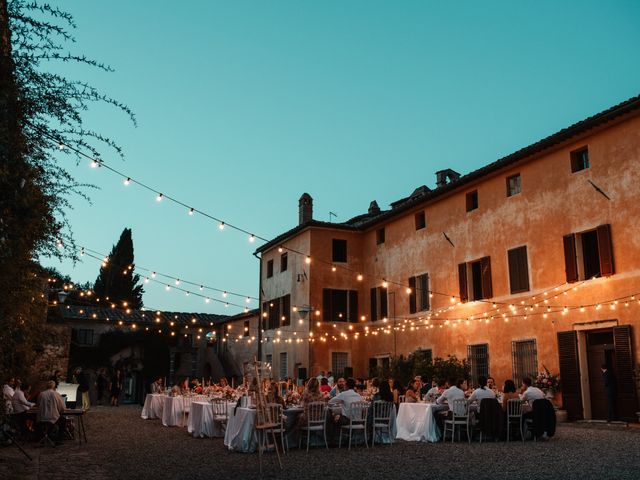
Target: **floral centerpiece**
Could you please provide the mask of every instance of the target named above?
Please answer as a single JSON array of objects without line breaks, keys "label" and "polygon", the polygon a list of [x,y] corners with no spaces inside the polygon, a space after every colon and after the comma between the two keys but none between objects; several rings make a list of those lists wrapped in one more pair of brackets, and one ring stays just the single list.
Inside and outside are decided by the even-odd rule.
[{"label": "floral centerpiece", "polygon": [[287,407],[291,406],[295,406],[299,405],[300,401],[300,394],[295,390],[291,390],[286,393],[284,400],[285,400],[285,404]]},{"label": "floral centerpiece", "polygon": [[553,375],[543,364],[543,371],[538,374],[535,381],[535,386],[546,392],[547,391],[555,392],[559,386],[559,375]]}]

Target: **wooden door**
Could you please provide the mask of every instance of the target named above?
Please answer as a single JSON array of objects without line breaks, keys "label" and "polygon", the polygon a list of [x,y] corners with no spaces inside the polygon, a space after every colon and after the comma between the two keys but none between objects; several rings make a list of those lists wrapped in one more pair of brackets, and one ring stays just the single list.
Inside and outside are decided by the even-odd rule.
[{"label": "wooden door", "polygon": [[613,348],[613,333],[611,329],[589,332],[587,335],[587,352],[588,368],[591,408],[591,413],[592,419],[602,420],[607,418],[607,412],[608,406],[606,393],[603,382],[601,366],[604,364],[610,365],[611,371],[615,372],[615,357]]},{"label": "wooden door", "polygon": [[629,325],[623,325],[613,328],[613,333],[616,363],[614,373],[616,377],[618,402],[617,403],[617,412],[619,419],[627,421],[637,421],[635,413],[638,409],[634,371],[635,364],[634,360],[632,336],[632,327]]},{"label": "wooden door", "polygon": [[577,350],[577,336],[575,331],[557,332],[561,386],[563,398],[563,404],[567,412],[569,420],[579,420],[583,418],[583,407],[581,393],[580,371]]}]

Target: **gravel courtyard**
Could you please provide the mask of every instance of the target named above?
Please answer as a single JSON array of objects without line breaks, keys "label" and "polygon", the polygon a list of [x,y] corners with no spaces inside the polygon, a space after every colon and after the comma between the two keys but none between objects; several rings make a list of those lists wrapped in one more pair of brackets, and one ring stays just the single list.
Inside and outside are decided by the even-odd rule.
[{"label": "gravel courtyard", "polygon": [[[393,445],[370,448],[315,450],[308,452],[293,450],[284,457],[284,471],[278,472],[274,454],[265,456],[264,477],[306,479],[325,477],[381,479],[410,478],[458,479],[465,478],[512,478],[516,479],[555,478],[595,478],[640,479],[640,428],[631,428],[565,424],[559,426],[556,436],[549,442],[482,443],[430,444],[397,442]],[[145,479],[176,478],[201,479],[231,478],[235,479],[258,478],[258,455],[229,452],[224,446],[222,439],[193,439],[186,433],[186,429],[162,427],[160,420],[141,420],[140,415],[141,407],[125,406],[120,408],[94,407],[86,417],[88,443],[82,445],[69,441],[58,447],[26,447],[35,460],[30,462],[14,447],[0,447],[0,479]]]}]

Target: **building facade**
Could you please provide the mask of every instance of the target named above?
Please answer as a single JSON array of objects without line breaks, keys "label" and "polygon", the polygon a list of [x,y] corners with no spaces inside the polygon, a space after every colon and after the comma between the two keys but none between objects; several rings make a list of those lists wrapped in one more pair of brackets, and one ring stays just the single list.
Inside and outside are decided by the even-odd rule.
[{"label": "building facade", "polygon": [[500,383],[509,378],[520,380],[545,368],[561,376],[562,401],[572,419],[606,418],[606,400],[600,367],[607,363],[617,378],[619,414],[630,420],[637,409],[636,366],[638,358],[640,310],[640,97],[636,97],[576,124],[463,177],[452,170],[437,171],[436,188],[421,187],[383,211],[373,201],[368,212],[339,225],[312,220],[312,199],[307,193],[300,198],[300,224],[258,249],[261,256],[261,313],[263,324],[262,358],[269,355],[279,376],[297,376],[301,367],[308,376],[322,370],[366,376],[370,368],[419,349],[430,350],[432,357],[456,356],[470,361],[472,380],[485,373],[494,377]]}]

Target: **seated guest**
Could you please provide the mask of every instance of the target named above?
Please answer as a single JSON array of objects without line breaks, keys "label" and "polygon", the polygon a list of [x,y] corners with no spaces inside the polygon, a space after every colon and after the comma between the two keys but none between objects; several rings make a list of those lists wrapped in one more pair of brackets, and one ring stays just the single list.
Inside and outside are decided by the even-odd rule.
[{"label": "seated guest", "polygon": [[522,381],[522,394],[521,399],[526,403],[523,407],[523,412],[531,412],[533,403],[535,400],[544,399],[546,395],[539,388],[532,386],[532,381],[530,377],[525,377]]},{"label": "seated guest", "polygon": [[18,380],[12,400],[13,412],[16,417],[17,423],[21,431],[26,432],[27,416],[26,412],[32,408],[35,404],[35,403],[28,401],[26,397],[29,395],[31,387],[27,384],[21,384]]},{"label": "seated guest", "polygon": [[39,394],[37,404],[38,409],[37,420],[38,423],[45,423],[53,425],[58,424],[65,409],[64,401],[62,397],[55,389],[55,381],[48,381],[47,385],[47,389]]},{"label": "seated guest", "polygon": [[280,389],[277,382],[272,381],[269,385],[267,393],[267,397],[266,399],[268,403],[273,403],[281,405],[284,409],[285,404],[284,400],[280,393]]},{"label": "seated guest", "polygon": [[307,404],[314,402],[323,401],[324,399],[323,395],[320,391],[320,385],[317,379],[317,377],[313,377],[308,381],[305,389],[302,394],[301,401],[302,406],[306,408]]},{"label": "seated guest", "polygon": [[164,391],[163,379],[159,376],[151,385],[151,392],[152,394],[161,393]]},{"label": "seated guest", "polygon": [[356,383],[352,377],[349,377],[346,381],[345,390],[340,393],[333,398],[329,400],[329,406],[341,406],[341,414],[333,419],[338,423],[342,425],[349,423],[351,410],[351,405],[355,402],[362,402],[363,398],[355,391]]},{"label": "seated guest", "polygon": [[462,385],[463,381],[462,379],[458,379],[452,378],[449,382],[450,387],[444,391],[440,397],[435,402],[442,407],[438,409],[445,409],[449,408],[453,401],[457,399],[464,399],[465,397],[463,390],[459,387]]},{"label": "seated guest", "polygon": [[10,401],[12,398],[15,392],[15,378],[11,377],[13,378],[6,379],[8,380],[4,383],[2,390],[3,395],[5,399]]},{"label": "seated guest", "polygon": [[184,378],[178,385],[180,390],[181,395],[186,395],[190,393],[189,383],[188,378]]},{"label": "seated guest", "polygon": [[394,402],[394,396],[388,381],[382,381],[379,385],[379,389],[377,394],[372,397],[372,401],[377,401],[377,400],[389,402]]},{"label": "seated guest", "polygon": [[404,394],[404,390],[401,385],[399,381],[394,379],[389,379],[390,387],[394,397],[394,403],[398,404],[399,402],[399,397]]},{"label": "seated guest", "polygon": [[229,386],[229,384],[226,378],[224,377],[222,377],[219,382],[218,385],[221,389],[223,389]]},{"label": "seated guest", "polygon": [[503,393],[502,406],[503,410],[507,411],[508,400],[513,399],[520,399],[519,395],[516,390],[516,385],[511,379],[505,381],[503,389]]},{"label": "seated guest", "polygon": [[323,394],[326,393],[330,393],[332,389],[329,385],[328,379],[323,377],[321,381],[320,382],[320,390]]},{"label": "seated guest", "polygon": [[435,402],[439,395],[445,390],[445,386],[446,382],[442,379],[435,381],[436,385],[427,391],[426,396],[427,401],[431,402]]},{"label": "seated guest", "polygon": [[475,389],[468,399],[470,403],[477,402],[477,411],[480,412],[480,404],[482,400],[486,398],[496,399],[495,393],[491,389],[487,388],[487,378],[484,376],[478,376],[478,388]]},{"label": "seated guest", "polygon": [[341,377],[341,379],[340,377],[331,391],[330,394],[331,397],[335,397],[338,394],[344,391],[346,383],[345,379]]},{"label": "seated guest", "polygon": [[327,377],[328,383],[332,388],[334,384],[334,378],[331,370],[327,373]]},{"label": "seated guest", "polygon": [[496,390],[497,389],[495,381],[496,380],[492,377],[487,377],[487,387],[492,390]]},{"label": "seated guest", "polygon": [[410,383],[405,392],[405,403],[417,403],[420,399],[420,389],[421,387],[420,380],[415,380]]},{"label": "seated guest", "polygon": [[363,378],[358,378],[356,381],[356,390],[360,392],[366,390],[367,386]]}]

